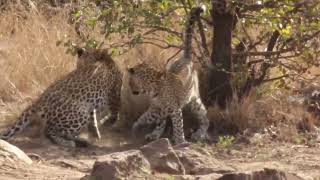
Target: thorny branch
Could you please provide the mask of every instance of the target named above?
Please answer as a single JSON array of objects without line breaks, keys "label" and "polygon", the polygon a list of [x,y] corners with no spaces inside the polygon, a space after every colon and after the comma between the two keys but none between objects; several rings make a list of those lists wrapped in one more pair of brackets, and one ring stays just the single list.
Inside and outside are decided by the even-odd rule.
[{"label": "thorny branch", "polygon": [[172,34],[181,38],[182,37],[182,33],[176,31],[166,27],[158,26],[154,25],[150,26],[141,25],[137,24],[135,24],[136,27],[145,28],[150,28],[150,30],[144,33],[144,35],[148,35],[158,31],[161,31],[166,32]]},{"label": "thorny branch", "polygon": [[263,83],[277,80],[282,79],[290,76],[288,75],[290,74],[287,74],[277,77],[269,79],[267,79],[263,80]]},{"label": "thorny branch", "polygon": [[180,49],[170,57],[165,61],[166,63],[167,64],[179,54],[182,50],[183,49]]},{"label": "thorny branch", "polygon": [[254,56],[268,56],[277,55],[290,52],[294,50],[294,48],[289,48],[285,49],[277,51],[271,51],[255,52],[248,52],[234,53],[236,55]]}]

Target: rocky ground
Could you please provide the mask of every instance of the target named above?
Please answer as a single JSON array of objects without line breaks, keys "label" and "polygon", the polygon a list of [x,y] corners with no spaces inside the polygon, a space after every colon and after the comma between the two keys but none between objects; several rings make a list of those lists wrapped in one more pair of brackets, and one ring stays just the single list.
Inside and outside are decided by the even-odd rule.
[{"label": "rocky ground", "polygon": [[23,138],[19,137],[10,142],[18,147],[29,156],[23,156],[23,152],[10,148],[8,144],[0,140],[0,179],[81,179],[85,180],[94,179],[110,180],[115,179],[160,179],[169,180],[173,179],[184,180],[193,180],[198,179],[203,180],[220,179],[224,180],[261,179],[283,180],[282,179],[294,180],[307,179],[320,179],[320,144],[318,140],[308,144],[292,144],[280,142],[268,135],[264,134],[258,134],[248,137],[238,137],[231,143],[220,143],[211,145],[205,144],[185,144],[177,146],[172,146],[167,139],[162,139],[148,144],[139,142],[135,142],[127,136],[116,132],[104,133],[103,139],[94,143],[93,147],[78,149],[63,148],[51,144],[45,140]]}]

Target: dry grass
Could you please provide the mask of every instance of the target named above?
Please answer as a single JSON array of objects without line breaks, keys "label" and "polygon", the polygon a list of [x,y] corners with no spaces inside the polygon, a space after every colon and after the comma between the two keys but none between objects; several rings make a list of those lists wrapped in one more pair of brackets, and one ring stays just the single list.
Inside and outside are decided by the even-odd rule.
[{"label": "dry grass", "polygon": [[[4,120],[14,120],[21,111],[51,83],[60,77],[71,71],[75,66],[75,58],[65,53],[65,47],[56,47],[56,42],[67,36],[76,39],[73,27],[67,23],[67,17],[65,11],[57,12],[50,14],[45,9],[42,13],[39,9],[35,9],[28,11],[13,9],[0,14],[0,77],[2,78],[0,82],[0,122],[4,122]],[[236,96],[230,101],[225,111],[216,106],[208,108],[208,116],[212,123],[213,130],[218,133],[233,133],[242,132],[247,129],[256,130],[260,130],[272,125],[280,128],[278,133],[280,137],[284,139],[292,137],[301,130],[312,131],[314,122],[314,118],[302,108],[290,105],[282,98],[275,98],[271,96],[267,96],[257,99],[253,93],[240,101]],[[121,56],[115,58],[117,63],[123,71],[127,67],[145,61],[157,68],[164,69],[166,64],[167,59],[177,52],[175,49],[165,50],[149,45],[141,45],[136,48]],[[148,98],[133,96],[127,86],[125,77],[122,95],[123,111],[122,123],[129,125],[145,111],[148,106]],[[207,83],[201,83],[204,87]]]},{"label": "dry grass", "polygon": [[[27,10],[23,7],[18,5],[8,7],[5,12],[1,13],[0,18],[0,76],[2,80],[0,83],[0,122],[14,120],[25,107],[29,104],[50,84],[75,68],[75,57],[65,53],[66,49],[61,46],[56,46],[56,42],[63,39],[67,36],[75,41],[76,37],[73,26],[67,23],[68,17],[66,11],[69,9],[61,9],[58,11],[34,7]],[[141,45],[136,48],[121,56],[115,58],[118,65],[123,70],[127,67],[143,61],[150,63],[154,67],[163,69],[168,58],[177,51],[175,50],[165,50],[149,45]],[[134,121],[147,107],[148,103],[145,97],[131,97],[126,85],[124,85],[124,98],[123,102],[124,112]]]},{"label": "dry grass", "polygon": [[265,132],[270,134],[279,140],[283,140],[289,142],[296,142],[296,137],[300,136],[299,133],[314,132],[317,121],[313,115],[306,111],[304,107],[298,105],[294,105],[288,102],[285,95],[281,94],[275,95],[276,94],[266,95],[257,99],[253,92],[247,97],[240,100],[235,96],[227,105],[225,110],[221,109],[217,106],[211,107],[208,108],[208,118],[210,119],[212,127],[209,129],[214,135],[219,134],[234,134],[246,132],[252,133],[257,132]]},{"label": "dry grass", "polygon": [[[58,78],[71,71],[74,67],[75,62],[74,57],[65,53],[64,47],[57,47],[56,42],[67,36],[74,36],[73,28],[64,21],[60,21],[65,18],[63,13],[57,14],[48,20],[38,9],[33,9],[26,11],[18,7],[20,9],[13,8],[1,13],[0,18],[0,75],[1,79],[0,84],[0,101],[5,108],[1,108],[0,120],[11,118],[12,114],[16,114],[22,111],[16,104],[11,108],[10,103],[20,102],[19,104],[30,98],[34,98],[40,93],[52,82]],[[24,107],[31,101],[22,105]]]},{"label": "dry grass", "polygon": [[255,109],[255,101],[256,99],[253,94],[240,100],[235,96],[227,104],[226,109],[222,109],[217,105],[208,108],[208,117],[212,123],[214,130],[218,133],[235,133],[243,131],[248,128],[255,129],[262,125],[259,121],[259,117],[254,113]]}]

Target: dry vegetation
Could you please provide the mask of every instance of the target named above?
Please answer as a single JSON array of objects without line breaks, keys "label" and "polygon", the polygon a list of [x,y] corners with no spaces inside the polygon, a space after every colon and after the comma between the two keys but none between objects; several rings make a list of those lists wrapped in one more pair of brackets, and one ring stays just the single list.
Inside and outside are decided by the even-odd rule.
[{"label": "dry vegetation", "polygon": [[53,81],[62,76],[73,69],[75,62],[73,57],[65,52],[64,47],[56,47],[56,42],[66,36],[73,36],[73,28],[64,21],[60,21],[65,18],[65,12],[58,13],[53,16],[44,16],[39,9],[31,9],[27,11],[21,6],[12,6],[0,14],[0,20],[1,25],[0,30],[0,75],[1,79],[0,86],[0,101],[2,105],[0,119],[3,120],[11,119],[10,116],[15,116],[21,111],[20,104],[24,107],[26,102],[31,103],[27,100],[35,97]]},{"label": "dry vegetation", "polygon": [[[21,111],[29,104],[50,84],[75,68],[75,62],[76,58],[71,55],[66,53],[66,48],[61,45],[57,46],[57,41],[63,41],[69,38],[75,41],[78,41],[73,25],[68,23],[68,18],[69,8],[57,10],[52,8],[44,7],[38,8],[34,7],[27,10],[21,5],[11,4],[0,14],[0,76],[2,80],[0,83],[0,124],[7,121],[14,121]],[[146,61],[158,68],[164,68],[165,63],[162,62],[167,59],[175,52],[164,51],[156,47],[148,45],[138,47],[131,51],[119,57],[116,57],[117,62],[122,69],[142,61]],[[126,114],[133,114],[135,118],[140,115],[145,109],[144,100],[140,97],[131,100],[132,97],[126,96],[126,92],[123,93],[127,100],[124,101]]]},{"label": "dry vegetation", "polygon": [[[32,99],[36,98],[51,82],[71,71],[74,67],[75,59],[72,55],[65,53],[65,47],[56,45],[57,41],[62,40],[66,37],[76,39],[76,34],[72,25],[67,22],[69,9],[57,11],[52,9],[34,8],[27,10],[20,6],[12,6],[0,15],[0,75],[1,79],[0,86],[0,123],[10,120],[14,120],[27,104],[30,104]],[[294,141],[293,137],[302,130],[313,130],[313,125],[316,120],[308,113],[300,107],[288,105],[284,96],[277,96],[275,99],[275,94],[269,94],[258,98],[254,91],[251,95],[241,100],[236,97],[234,97],[225,110],[220,110],[217,106],[208,108],[208,116],[212,122],[211,131],[220,134],[235,134],[249,130],[254,132],[273,127],[278,127],[278,129],[270,131],[277,131],[280,138],[287,141]],[[131,66],[140,61],[147,61],[157,68],[164,68],[166,64],[166,60],[176,52],[175,50],[165,50],[149,45],[142,45],[121,56],[115,58],[122,69],[127,66]],[[124,114],[130,116],[123,116],[126,121],[136,119],[147,107],[147,99],[144,97],[131,97],[126,88],[123,93]],[[131,121],[125,123],[130,125]]]},{"label": "dry vegetation", "polygon": [[221,110],[218,106],[209,107],[208,112],[208,116],[212,123],[214,135],[229,134],[236,134],[238,133],[246,135],[251,135],[257,132],[270,134],[275,138],[281,141],[296,143],[296,136],[299,136],[299,133],[314,132],[314,125],[317,121],[312,114],[306,111],[303,107],[296,105],[291,105],[284,96],[276,97],[269,95],[258,99],[253,93],[251,95],[241,100],[235,97],[234,97],[225,110]]}]

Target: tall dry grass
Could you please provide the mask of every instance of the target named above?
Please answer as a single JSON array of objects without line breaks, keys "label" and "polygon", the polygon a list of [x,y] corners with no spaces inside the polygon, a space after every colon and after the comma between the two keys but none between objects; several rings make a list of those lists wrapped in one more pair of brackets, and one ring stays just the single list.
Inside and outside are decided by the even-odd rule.
[{"label": "tall dry grass", "polygon": [[62,76],[69,72],[74,68],[75,60],[73,56],[65,53],[65,47],[56,47],[56,42],[62,39],[66,36],[74,37],[74,32],[72,26],[67,23],[65,12],[56,13],[52,16],[48,16],[48,11],[35,8],[25,9],[13,4],[12,6],[0,14],[0,75],[1,79],[0,84],[0,121],[11,119],[17,115],[25,106],[31,102],[25,100],[34,98],[39,94],[52,82]]},{"label": "tall dry grass", "polygon": [[[48,85],[75,68],[76,58],[64,52],[67,50],[62,46],[56,46],[56,42],[62,40],[67,37],[73,40],[78,40],[72,24],[68,24],[68,8],[52,9],[30,5],[26,8],[18,4],[9,4],[5,11],[0,14],[0,75],[1,79],[0,84],[0,122],[10,121],[15,119],[27,105],[31,103]],[[168,58],[174,54],[177,50],[164,50],[160,48],[149,45],[140,45],[119,57],[115,57],[116,62],[124,72],[126,67],[135,65],[140,62],[147,62],[157,68],[163,69]],[[125,83],[123,94],[123,110],[128,116],[133,121],[147,109],[148,102],[146,97],[132,97]],[[127,121],[127,117],[123,120]]]},{"label": "tall dry grass", "polygon": [[[73,26],[67,23],[68,16],[64,10],[51,12],[46,10],[34,7],[28,10],[13,6],[0,14],[0,79],[0,123],[7,121],[14,120],[20,112],[52,82],[74,69],[76,61],[74,57],[65,53],[65,47],[56,47],[56,42],[68,36],[72,39],[76,39]],[[253,95],[251,95],[241,100],[235,97],[230,101],[226,109],[221,109],[217,106],[212,107],[208,107],[208,117],[212,123],[213,129],[219,133],[241,132],[249,128],[256,130],[272,125],[279,125],[282,129],[282,136],[289,137],[298,132],[299,128],[308,130],[312,129],[313,117],[303,109],[291,106],[279,100],[268,97],[258,99]],[[166,64],[167,59],[177,52],[175,49],[165,50],[149,45],[140,45],[127,53],[114,59],[120,67],[125,73],[125,68],[144,61],[159,69],[164,69]],[[130,126],[148,107],[148,97],[133,97],[127,85],[125,76],[124,83],[124,88],[122,93],[123,113],[125,115],[120,123]],[[202,99],[206,100],[205,93]],[[200,84],[205,85],[205,80]]]}]

